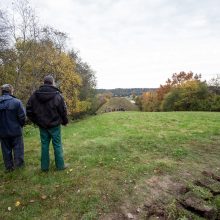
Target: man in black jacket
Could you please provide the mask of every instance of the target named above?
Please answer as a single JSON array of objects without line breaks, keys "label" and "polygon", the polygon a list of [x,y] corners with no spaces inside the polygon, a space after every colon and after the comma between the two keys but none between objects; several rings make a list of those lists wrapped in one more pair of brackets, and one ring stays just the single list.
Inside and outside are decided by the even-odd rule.
[{"label": "man in black jacket", "polygon": [[44,78],[44,85],[40,86],[40,88],[33,93],[28,102],[26,109],[28,118],[34,123],[39,126],[41,142],[41,171],[49,171],[49,145],[52,138],[53,149],[54,147],[55,162],[57,170],[62,170],[66,168],[63,157],[63,152],[61,140],[61,124],[65,126],[68,122],[67,115],[67,110],[66,105],[59,89],[55,87],[54,79],[50,74]]},{"label": "man in black jacket", "polygon": [[[22,128],[25,123],[25,112],[23,107],[21,101],[13,96],[13,88],[10,84],[6,84],[1,87],[2,96],[0,96],[0,136],[2,152],[3,157],[5,166],[7,172],[13,171],[17,167],[22,167],[24,164],[24,148],[22,132]],[[13,157],[14,154],[14,159]]]}]

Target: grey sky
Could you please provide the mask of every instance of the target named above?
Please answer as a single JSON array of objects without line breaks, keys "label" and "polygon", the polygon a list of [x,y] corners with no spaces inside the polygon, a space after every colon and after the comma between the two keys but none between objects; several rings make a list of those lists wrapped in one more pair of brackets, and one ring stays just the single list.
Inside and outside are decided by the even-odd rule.
[{"label": "grey sky", "polygon": [[[69,34],[70,39],[69,44],[79,50],[82,58],[89,63],[96,73],[99,88],[116,88],[121,87],[125,88],[136,87],[157,87],[175,72],[186,71],[191,71],[202,74],[203,78],[208,80],[220,72],[220,18],[219,14],[220,8],[220,0],[105,0],[30,0],[31,4],[34,6],[42,24],[48,24],[56,28]],[[0,6],[5,8],[10,7],[9,0],[1,0]]]}]

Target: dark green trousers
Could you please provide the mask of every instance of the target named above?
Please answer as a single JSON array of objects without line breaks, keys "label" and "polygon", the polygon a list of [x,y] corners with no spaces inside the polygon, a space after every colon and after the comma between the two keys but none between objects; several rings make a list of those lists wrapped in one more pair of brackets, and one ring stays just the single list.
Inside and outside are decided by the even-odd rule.
[{"label": "dark green trousers", "polygon": [[64,169],[64,165],[63,152],[61,138],[61,126],[57,126],[49,129],[39,128],[40,132],[41,144],[41,168],[44,172],[45,171],[49,170],[50,159],[49,154],[49,147],[51,139],[52,139],[52,144],[53,144],[55,160],[56,167],[59,171],[60,170]]}]

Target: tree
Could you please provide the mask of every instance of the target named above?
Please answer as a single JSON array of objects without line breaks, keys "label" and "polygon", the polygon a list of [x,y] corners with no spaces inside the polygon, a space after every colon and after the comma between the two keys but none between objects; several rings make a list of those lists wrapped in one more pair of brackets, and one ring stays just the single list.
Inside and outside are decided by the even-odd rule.
[{"label": "tree", "polygon": [[5,13],[0,9],[0,56],[1,54],[5,49],[8,45],[9,35],[9,25],[7,21]]},{"label": "tree", "polygon": [[[6,74],[4,75],[5,70],[6,72],[5,64],[7,63],[11,63],[14,57],[13,51],[9,49],[9,25],[7,19],[6,13],[4,12],[0,9],[0,77],[0,84],[4,84],[4,80],[10,80],[10,74]],[[10,70],[11,72],[11,69]]]},{"label": "tree", "polygon": [[14,37],[10,43],[11,47],[6,49],[0,65],[0,70],[1,76],[0,80],[2,84],[6,82],[14,85],[17,96],[25,102],[26,102],[31,93],[37,89],[42,82],[45,75],[52,74],[57,82],[57,86],[63,91],[63,95],[68,105],[69,114],[75,116],[88,111],[91,106],[91,103],[88,99],[89,94],[85,94],[85,100],[80,100],[79,98],[83,85],[89,85],[87,91],[93,86],[94,73],[86,63],[79,62],[66,52],[65,47],[67,36],[66,34],[47,26],[45,27],[41,27],[35,14],[33,9],[30,6],[28,0],[17,0],[14,5],[14,16],[11,18],[10,35]]},{"label": "tree", "polygon": [[188,81],[187,81],[182,84],[180,84],[176,87],[172,88],[170,92],[166,95],[162,103],[162,110],[165,111],[197,111],[201,110],[202,111],[206,110],[210,110],[210,104],[208,100],[209,96],[209,93],[208,88],[206,83],[196,80],[190,80]]},{"label": "tree", "polygon": [[73,59],[75,63],[75,67],[74,71],[81,77],[82,81],[81,80],[81,85],[79,88],[79,95],[80,104],[82,111],[78,113],[78,116],[88,112],[92,114],[96,112],[96,108],[98,104],[98,100],[96,99],[95,94],[96,82],[95,73],[87,63],[82,61],[81,56],[80,58],[79,52],[72,49],[69,53],[69,56]]},{"label": "tree", "polygon": [[[178,73],[174,73],[170,79],[168,79],[164,85],[160,85],[160,88],[155,91],[157,92],[150,92],[144,93],[139,97],[136,100],[141,110],[146,111],[198,111],[219,111],[220,107],[220,99],[217,93],[219,86],[219,82],[218,78],[212,80],[209,84],[209,88],[206,81],[201,81],[201,74],[194,74],[191,72],[188,73],[182,72]],[[212,88],[211,93],[210,91],[210,87]],[[216,90],[213,93],[213,88]]]},{"label": "tree", "polygon": [[209,88],[211,91],[212,92],[216,94],[220,95],[220,74],[217,74],[217,76],[213,78],[208,82]]},{"label": "tree", "polygon": [[209,90],[211,94],[211,96],[209,100],[210,100],[211,104],[211,111],[220,111],[220,75],[218,74],[217,73],[216,77],[213,78],[208,82]]},{"label": "tree", "polygon": [[191,80],[196,80],[200,81],[201,77],[201,74],[195,74],[195,76],[193,72],[184,73],[186,72],[183,71],[179,73],[174,73],[171,78],[171,79],[168,78],[165,85],[160,85],[160,88],[157,90],[158,100],[162,101],[164,97],[171,89]]},{"label": "tree", "polygon": [[181,95],[180,94],[181,92],[179,88],[176,88],[166,94],[161,104],[161,110],[164,111],[177,111],[182,109],[178,109],[181,107],[176,105],[178,101],[179,100]]},{"label": "tree", "polygon": [[75,70],[81,77],[82,79],[82,85],[80,88],[80,92],[79,96],[80,100],[86,101],[87,100],[93,97],[94,97],[95,93],[96,83],[95,73],[87,63],[82,61],[81,57],[79,55],[79,51],[75,52],[77,51],[72,50],[69,54],[75,62],[76,63]]},{"label": "tree", "polygon": [[159,111],[159,103],[158,99],[157,94],[156,92],[146,92],[142,94],[140,99],[141,105],[141,110],[149,112],[155,111]]},{"label": "tree", "polygon": [[[35,66],[35,58],[34,54],[38,54],[36,50],[38,49],[36,42],[39,40],[40,34],[40,28],[38,24],[37,18],[34,11],[30,5],[28,0],[16,0],[13,4],[13,15],[9,18],[10,28],[11,44],[14,45],[12,48],[16,54],[15,69],[13,73],[14,82],[13,83],[15,90],[16,96],[22,87],[23,89],[23,80],[21,80],[25,78],[25,72],[26,74],[25,67],[28,61],[30,66],[30,59]],[[32,70],[34,72],[34,65]]]}]

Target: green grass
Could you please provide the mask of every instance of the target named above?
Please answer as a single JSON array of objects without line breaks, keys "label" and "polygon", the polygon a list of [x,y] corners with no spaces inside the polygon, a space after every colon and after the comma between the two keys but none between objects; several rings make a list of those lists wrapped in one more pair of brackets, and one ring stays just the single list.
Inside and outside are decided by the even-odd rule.
[{"label": "green grass", "polygon": [[[220,113],[188,112],[151,113],[135,112],[115,112],[87,118],[71,124],[63,128],[63,140],[65,161],[71,165],[68,170],[57,172],[54,165],[53,151],[51,149],[51,164],[49,173],[40,173],[40,146],[38,129],[31,126],[25,127],[25,153],[26,167],[9,174],[4,174],[4,168],[1,154],[0,163],[0,219],[97,219],[105,213],[117,212],[119,207],[127,198],[138,199],[139,195],[133,197],[134,186],[153,175],[171,175],[177,178],[181,178],[181,173],[188,172],[196,176],[205,168],[215,169],[220,166],[219,162],[220,148]],[[15,206],[16,201],[20,201],[22,205]],[[44,194],[47,199],[41,199]],[[8,211],[9,206],[12,210]]]}]

